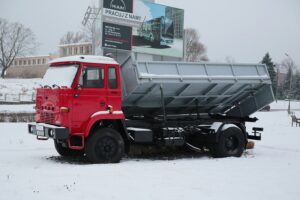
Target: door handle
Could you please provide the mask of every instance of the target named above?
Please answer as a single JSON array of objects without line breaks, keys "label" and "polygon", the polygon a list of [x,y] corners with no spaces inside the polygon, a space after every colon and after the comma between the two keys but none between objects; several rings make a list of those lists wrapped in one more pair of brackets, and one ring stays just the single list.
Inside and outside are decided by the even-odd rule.
[{"label": "door handle", "polygon": [[118,94],[118,92],[114,91],[112,91],[111,94]]},{"label": "door handle", "polygon": [[79,94],[74,94],[74,98],[78,98],[79,96]]},{"label": "door handle", "polygon": [[101,101],[103,102],[100,102],[101,107],[102,106],[105,106],[105,102]]}]

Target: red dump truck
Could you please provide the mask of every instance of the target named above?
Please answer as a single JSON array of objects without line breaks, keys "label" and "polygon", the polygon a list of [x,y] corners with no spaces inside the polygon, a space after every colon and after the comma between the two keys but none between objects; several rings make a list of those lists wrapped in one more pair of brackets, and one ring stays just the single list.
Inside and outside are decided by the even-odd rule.
[{"label": "red dump truck", "polygon": [[265,65],[257,64],[190,63],[178,62],[155,62],[137,61],[129,55],[120,66],[113,58],[98,56],[72,56],[51,61],[49,68],[44,77],[41,88],[37,88],[36,99],[36,122],[28,124],[28,133],[35,135],[40,140],[52,138],[57,152],[62,156],[86,156],[92,163],[112,163],[119,162],[125,153],[129,152],[131,145],[136,144],[146,145],[159,147],[164,146],[186,146],[196,151],[203,149],[208,149],[214,157],[241,156],[249,139],[261,139],[262,128],[254,128],[252,133],[248,133],[245,126],[246,122],[254,122],[258,119],[249,116],[274,100],[269,74]]}]

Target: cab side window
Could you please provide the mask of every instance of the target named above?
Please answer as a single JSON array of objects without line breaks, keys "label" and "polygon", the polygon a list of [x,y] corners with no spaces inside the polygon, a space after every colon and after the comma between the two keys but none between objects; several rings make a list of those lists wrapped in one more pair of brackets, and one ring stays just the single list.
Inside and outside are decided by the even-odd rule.
[{"label": "cab side window", "polygon": [[108,70],[108,84],[110,89],[116,89],[118,88],[118,84],[117,75],[116,68],[114,67],[109,67]]},{"label": "cab side window", "polygon": [[79,83],[83,88],[104,88],[104,70],[103,68],[95,67],[84,67],[80,78]]}]

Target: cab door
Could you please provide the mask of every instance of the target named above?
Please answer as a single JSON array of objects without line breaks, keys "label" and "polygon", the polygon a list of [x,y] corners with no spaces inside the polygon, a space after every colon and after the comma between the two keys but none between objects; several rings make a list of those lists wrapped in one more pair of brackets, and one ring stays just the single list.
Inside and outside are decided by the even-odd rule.
[{"label": "cab door", "polygon": [[119,66],[108,65],[107,70],[108,75],[107,76],[107,104],[110,106],[112,106],[113,110],[117,112],[115,113],[121,113],[117,111],[121,111],[122,97],[120,79],[120,75]]},{"label": "cab door", "polygon": [[72,122],[74,129],[80,131],[82,127],[94,113],[101,111],[105,111],[107,107],[106,86],[105,70],[106,66],[83,66],[79,81],[78,87],[74,91],[72,112],[73,110]]}]

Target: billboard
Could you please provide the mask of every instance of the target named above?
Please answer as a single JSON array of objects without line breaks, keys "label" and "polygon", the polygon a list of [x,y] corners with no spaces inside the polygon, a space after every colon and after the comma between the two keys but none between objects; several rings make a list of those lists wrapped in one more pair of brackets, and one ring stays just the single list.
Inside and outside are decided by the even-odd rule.
[{"label": "billboard", "polygon": [[152,54],[175,57],[183,57],[183,35],[184,11],[181,9],[175,8],[140,0],[103,0],[103,19],[102,46],[105,48],[109,48],[133,51],[136,52]]},{"label": "billboard", "polygon": [[114,24],[103,22],[103,29],[102,35],[103,47],[110,48],[125,50],[131,50],[132,42],[132,28],[130,27]]}]

